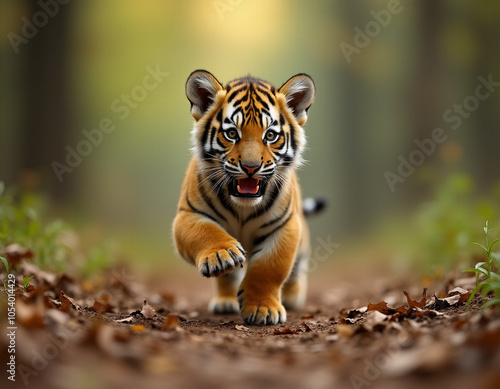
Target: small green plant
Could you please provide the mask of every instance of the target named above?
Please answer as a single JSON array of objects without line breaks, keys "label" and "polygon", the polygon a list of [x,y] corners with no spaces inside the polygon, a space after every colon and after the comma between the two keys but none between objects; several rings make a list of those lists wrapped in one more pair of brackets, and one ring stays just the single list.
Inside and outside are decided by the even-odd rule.
[{"label": "small green plant", "polygon": [[23,289],[26,290],[29,285],[30,282],[32,278],[34,278],[33,274],[32,276],[26,277],[23,278]]},{"label": "small green plant", "polygon": [[476,286],[469,296],[467,303],[470,304],[476,293],[480,293],[484,297],[490,293],[493,293],[493,298],[484,304],[484,308],[495,305],[500,306],[500,273],[498,275],[500,259],[500,253],[493,252],[495,245],[500,242],[500,238],[495,239],[490,243],[488,240],[488,233],[491,231],[500,229],[500,227],[497,227],[489,229],[488,224],[487,220],[484,229],[485,245],[475,242],[471,243],[480,247],[486,254],[486,261],[477,262],[473,269],[471,268],[464,271],[475,273],[476,277]]},{"label": "small green plant", "polygon": [[[71,266],[75,266],[75,259],[85,258],[78,266],[78,270],[85,275],[92,274],[110,266],[112,261],[111,254],[107,248],[97,248],[83,256],[81,252],[75,252],[75,235],[65,222],[58,220],[45,223],[46,206],[43,196],[27,191],[21,191],[11,187],[7,189],[0,180],[0,254],[4,248],[14,243],[28,249],[34,253],[33,262],[41,268],[45,270],[58,272],[63,271],[68,272]],[[9,274],[9,264],[5,258],[0,258]],[[25,290],[29,283],[31,278],[27,277],[23,282]]]},{"label": "small green plant", "polygon": [[64,243],[64,237],[70,230],[61,220],[44,224],[42,216],[44,209],[43,197],[29,192],[21,192],[12,188],[6,190],[4,184],[0,181],[0,251],[12,243],[16,243],[31,250],[35,253],[34,262],[45,269],[62,270],[68,262],[70,250]]},{"label": "small green plant", "polygon": [[6,269],[6,272],[9,273],[9,268],[8,261],[4,258],[0,256],[0,259],[4,265]]}]

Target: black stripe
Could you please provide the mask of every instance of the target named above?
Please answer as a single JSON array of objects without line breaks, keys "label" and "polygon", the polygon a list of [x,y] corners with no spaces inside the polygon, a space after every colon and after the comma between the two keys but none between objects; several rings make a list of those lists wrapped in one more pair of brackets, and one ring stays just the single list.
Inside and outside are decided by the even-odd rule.
[{"label": "black stripe", "polygon": [[233,113],[231,116],[231,121],[232,119],[234,123],[233,117],[234,118],[235,115],[242,111],[242,108],[240,107],[238,107]]},{"label": "black stripe", "polygon": [[266,212],[271,208],[279,194],[279,188],[275,185],[271,190],[269,197],[266,203],[260,208],[258,210],[247,217],[242,224],[243,225],[244,225],[251,220],[260,216]]},{"label": "black stripe", "polygon": [[275,101],[273,96],[271,96],[268,92],[263,89],[259,88],[257,88],[258,91],[266,96],[270,103],[270,104],[274,106],[275,105]]},{"label": "black stripe", "polygon": [[290,199],[283,213],[274,219],[260,226],[259,228],[263,228],[268,227],[278,222],[285,217],[286,213],[287,214],[290,207],[291,201],[291,199]]},{"label": "black stripe", "polygon": [[268,111],[269,109],[269,105],[260,97],[258,93],[255,93],[254,95],[257,101]]},{"label": "black stripe", "polygon": [[[226,194],[224,190],[219,190],[218,192],[217,190],[217,195],[222,206],[230,212],[235,219],[239,221],[240,219],[239,214],[233,209],[229,203],[230,199],[229,198]],[[214,181],[212,180],[213,185],[215,185]]]},{"label": "black stripe", "polygon": [[280,165],[285,167],[290,166],[292,165],[294,160],[293,158],[289,156],[285,156],[280,162],[281,162]]},{"label": "black stripe", "polygon": [[207,119],[204,130],[201,140],[201,144],[203,152],[203,159],[205,160],[209,160],[212,158],[211,153],[206,151],[205,149],[205,145],[207,142],[210,131],[211,124],[213,117]]},{"label": "black stripe", "polygon": [[189,200],[187,193],[186,196],[186,202],[187,202],[189,207],[191,208],[193,212],[204,216],[210,219],[218,224],[220,224],[215,218],[208,214],[204,212],[199,210],[193,206]]},{"label": "black stripe", "polygon": [[243,102],[244,102],[248,101],[249,97],[249,93],[246,93],[242,98],[234,102],[233,106],[236,106],[242,103]]},{"label": "black stripe", "polygon": [[200,175],[198,175],[198,181],[200,193],[202,197],[202,198],[209,207],[218,217],[224,221],[226,221],[226,219],[215,207],[211,200],[206,194],[202,185],[200,185],[201,181],[200,180]]},{"label": "black stripe", "polygon": [[236,87],[243,84],[247,82],[248,81],[242,80],[236,80],[231,82],[231,87]]},{"label": "black stripe", "polygon": [[217,114],[216,119],[219,123],[222,123],[223,110],[221,108]]},{"label": "black stripe", "polygon": [[236,89],[228,96],[227,103],[230,103],[233,98],[239,93],[246,89],[247,88],[246,85],[240,88]]},{"label": "black stripe", "polygon": [[226,149],[226,147],[221,141],[219,137],[217,137],[217,144],[223,148],[224,149]]},{"label": "black stripe", "polygon": [[294,214],[292,211],[289,216],[286,220],[271,231],[270,232],[259,237],[254,240],[254,246],[256,246],[263,242],[270,236],[285,226]]},{"label": "black stripe", "polygon": [[296,148],[295,135],[295,129],[293,125],[291,124],[289,124],[290,130],[290,136],[291,146],[294,152],[295,152]]}]

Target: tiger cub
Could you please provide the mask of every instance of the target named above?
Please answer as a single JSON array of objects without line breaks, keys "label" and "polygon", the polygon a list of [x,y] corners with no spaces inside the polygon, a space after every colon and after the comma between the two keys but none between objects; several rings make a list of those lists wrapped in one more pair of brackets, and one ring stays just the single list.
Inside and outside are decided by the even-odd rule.
[{"label": "tiger cub", "polygon": [[224,86],[207,70],[195,70],[188,78],[185,89],[195,121],[192,133],[193,153],[182,187],[178,210],[173,226],[174,241],[178,252],[184,259],[195,265],[204,277],[216,277],[216,296],[210,301],[209,310],[215,313],[240,313],[245,322],[254,325],[282,323],[286,321],[286,308],[295,308],[304,303],[306,295],[306,272],[309,253],[309,236],[304,216],[322,206],[319,202],[305,210],[302,206],[301,195],[295,171],[302,161],[301,156],[306,142],[302,127],[307,119],[307,112],[314,100],[315,86],[310,76],[298,73],[277,89],[267,82],[253,77],[246,77],[234,80]]}]

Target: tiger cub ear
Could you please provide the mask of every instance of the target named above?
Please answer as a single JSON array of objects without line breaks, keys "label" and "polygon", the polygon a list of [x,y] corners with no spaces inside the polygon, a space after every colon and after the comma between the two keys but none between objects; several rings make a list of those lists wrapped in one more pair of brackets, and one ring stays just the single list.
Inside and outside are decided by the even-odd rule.
[{"label": "tiger cub ear", "polygon": [[301,127],[307,120],[307,111],[314,101],[315,91],[315,86],[311,77],[306,74],[301,73],[292,77],[279,88],[278,92],[285,95],[287,105],[292,111],[297,120],[298,123]]},{"label": "tiger cub ear", "polygon": [[222,85],[219,82],[210,72],[203,70],[196,70],[190,74],[187,80],[185,89],[186,91],[186,95],[191,104],[191,113],[197,122],[208,109],[215,100],[215,97],[218,91],[223,89]]}]

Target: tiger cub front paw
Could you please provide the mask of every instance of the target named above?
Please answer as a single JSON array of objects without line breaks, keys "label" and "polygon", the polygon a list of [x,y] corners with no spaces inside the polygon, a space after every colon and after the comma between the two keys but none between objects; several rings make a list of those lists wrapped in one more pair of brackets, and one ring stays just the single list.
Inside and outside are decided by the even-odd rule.
[{"label": "tiger cub front paw", "polygon": [[286,311],[283,305],[279,301],[279,299],[271,297],[263,298],[259,298],[246,296],[244,289],[238,292],[238,299],[240,307],[240,313],[245,322],[251,325],[272,325],[286,322]]},{"label": "tiger cub front paw", "polygon": [[225,248],[206,251],[200,255],[200,260],[197,261],[197,266],[201,274],[206,277],[214,277],[232,272],[237,267],[243,267],[243,263],[245,259],[246,254],[243,248],[237,243],[232,244]]}]

